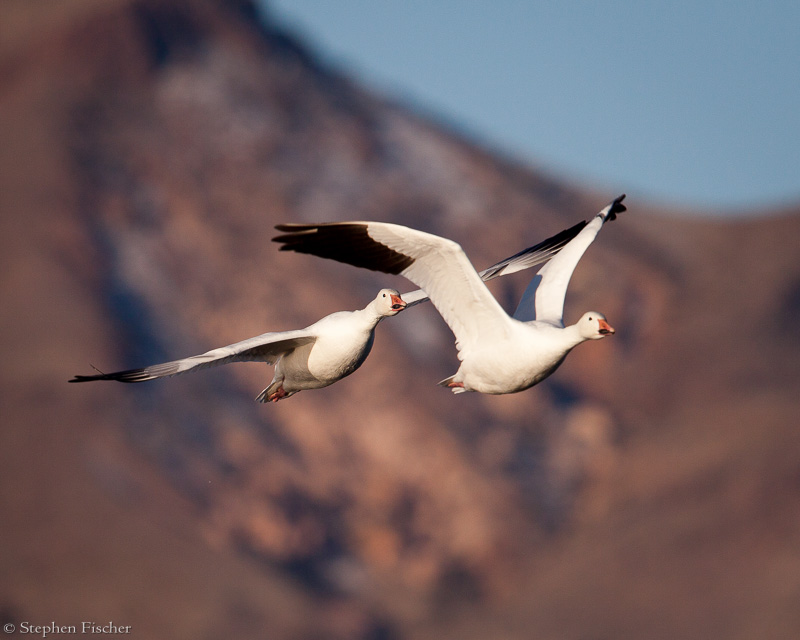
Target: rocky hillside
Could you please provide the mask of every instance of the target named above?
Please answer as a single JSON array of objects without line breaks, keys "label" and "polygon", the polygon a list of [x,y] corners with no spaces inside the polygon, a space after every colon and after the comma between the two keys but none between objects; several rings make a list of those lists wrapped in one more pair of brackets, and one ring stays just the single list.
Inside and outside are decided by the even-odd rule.
[{"label": "rocky hillside", "polygon": [[[334,386],[264,407],[251,400],[272,378],[266,365],[242,364],[140,385],[66,385],[72,374],[135,367],[181,357],[272,330],[300,328],[335,310],[361,308],[381,286],[414,289],[405,280],[277,250],[270,240],[277,222],[374,219],[398,222],[455,238],[480,268],[593,214],[612,198],[497,157],[408,109],[356,85],[271,21],[261,21],[250,1],[172,0],[7,1],[0,8],[0,217],[3,348],[0,447],[0,610],[6,623],[78,625],[87,619],[131,626],[133,638],[509,638],[795,638],[800,632],[800,432],[797,428],[800,345],[799,211],[795,209],[732,222],[691,218],[656,210],[629,192],[627,212],[603,231],[575,273],[567,303],[568,319],[591,307],[604,311],[617,330],[615,338],[579,347],[551,380],[512,397],[454,396],[434,384],[457,368],[452,336],[433,308],[418,307],[380,325],[372,355],[358,372]],[[531,274],[497,280],[490,287],[506,308],[513,308]]]}]

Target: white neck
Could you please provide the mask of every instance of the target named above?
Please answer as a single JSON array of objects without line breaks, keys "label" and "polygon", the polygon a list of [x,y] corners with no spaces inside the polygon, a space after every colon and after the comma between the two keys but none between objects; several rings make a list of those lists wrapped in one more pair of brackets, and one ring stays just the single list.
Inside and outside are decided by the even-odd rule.
[{"label": "white neck", "polygon": [[568,349],[571,349],[583,342],[589,339],[581,334],[577,323],[565,327],[562,331],[562,333],[565,345]]},{"label": "white neck", "polygon": [[374,328],[385,317],[377,311],[375,301],[373,301],[363,309],[352,312],[363,321],[369,328]]}]

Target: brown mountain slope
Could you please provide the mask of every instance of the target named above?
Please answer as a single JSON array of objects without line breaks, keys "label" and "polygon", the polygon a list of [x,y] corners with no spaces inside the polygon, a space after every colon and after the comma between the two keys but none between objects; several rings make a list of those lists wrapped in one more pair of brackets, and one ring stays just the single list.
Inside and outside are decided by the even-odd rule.
[{"label": "brown mountain slope", "polygon": [[[527,392],[508,397],[454,396],[434,385],[457,366],[451,335],[432,308],[416,308],[381,325],[372,355],[362,369],[336,385],[267,407],[251,402],[271,373],[262,365],[240,365],[142,385],[66,385],[74,373],[131,367],[184,356],[270,330],[304,326],[335,310],[361,307],[381,285],[406,289],[407,282],[303,256],[279,254],[269,241],[277,222],[365,218],[397,221],[455,238],[480,268],[591,214],[617,194],[593,194],[496,157],[331,72],[273,25],[259,26],[249,3],[122,1],[66,2],[4,4],[0,71],[0,221],[3,349],[2,390],[0,609],[10,624],[114,620],[144,638],[580,638],[791,638],[800,631],[800,554],[798,388],[800,285],[798,211],[738,222],[695,221],[652,210],[629,193],[629,212],[605,229],[577,269],[566,306],[569,319],[587,308],[603,309],[619,332],[613,339],[579,348],[552,379]],[[490,287],[507,308],[514,305],[528,280],[520,273]]]}]

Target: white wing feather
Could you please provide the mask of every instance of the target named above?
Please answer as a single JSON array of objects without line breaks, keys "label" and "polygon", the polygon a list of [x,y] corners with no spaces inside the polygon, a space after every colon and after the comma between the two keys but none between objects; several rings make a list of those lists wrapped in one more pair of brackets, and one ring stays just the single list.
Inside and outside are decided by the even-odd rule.
[{"label": "white wing feather", "polygon": [[143,368],[89,376],[76,376],[69,382],[81,382],[93,380],[117,380],[123,382],[138,382],[172,376],[200,369],[222,365],[234,362],[257,361],[273,364],[283,355],[299,346],[316,341],[316,337],[307,330],[307,329],[291,331],[267,333],[226,346],[214,349],[204,353],[179,360],[149,366]]},{"label": "white wing feather", "polygon": [[563,314],[565,299],[570,279],[580,259],[596,237],[613,208],[619,206],[620,198],[607,206],[590,221],[575,237],[541,268],[526,289],[516,310],[513,315],[515,319],[525,322],[535,320],[563,326]]},{"label": "white wing feather", "polygon": [[[486,282],[500,276],[504,276],[524,270],[545,262],[550,259],[575,237],[585,225],[585,222],[580,222],[572,227],[564,230],[559,233],[498,262],[478,273],[482,280]],[[418,290],[402,294],[402,298],[407,304],[407,308],[430,300],[424,290]]]},{"label": "white wing feather", "polygon": [[481,335],[489,335],[502,331],[510,324],[509,317],[487,288],[461,248],[456,242],[438,236],[395,224],[368,222],[368,232],[370,237],[393,250],[413,258],[413,262],[400,273],[423,289],[455,335],[458,350],[468,349],[477,344]]}]

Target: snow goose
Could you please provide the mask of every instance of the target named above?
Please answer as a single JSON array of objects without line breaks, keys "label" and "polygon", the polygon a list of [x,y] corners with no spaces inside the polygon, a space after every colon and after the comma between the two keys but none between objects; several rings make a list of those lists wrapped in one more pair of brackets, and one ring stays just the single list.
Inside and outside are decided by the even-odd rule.
[{"label": "snow goose", "polygon": [[354,222],[280,225],[276,228],[285,234],[273,239],[282,244],[281,249],[316,255],[361,267],[404,276],[424,290],[455,335],[460,366],[457,373],[439,383],[458,393],[470,391],[492,394],[514,393],[533,386],[554,372],[573,348],[584,341],[601,339],[615,332],[602,313],[586,312],[574,325],[564,326],[563,307],[568,284],[576,265],[603,225],[625,209],[623,194],[603,209],[539,271],[526,291],[514,316],[509,316],[490,293],[459,245],[451,240],[396,224],[376,222]]},{"label": "snow goose", "polygon": [[[428,298],[424,291],[418,290],[401,296],[395,289],[382,289],[373,301],[362,310],[336,312],[303,329],[268,333],[187,358],[137,369],[88,376],[78,375],[68,382],[108,380],[130,383],[147,381],[234,362],[259,361],[275,366],[273,381],[255,399],[260,402],[275,402],[301,391],[328,386],[352,373],[365,361],[371,349],[377,324],[384,318],[394,316],[407,307],[426,302]],[[548,260],[581,231],[585,223],[580,223],[540,243],[501,261],[481,272],[481,277],[487,280],[519,271]]]}]

